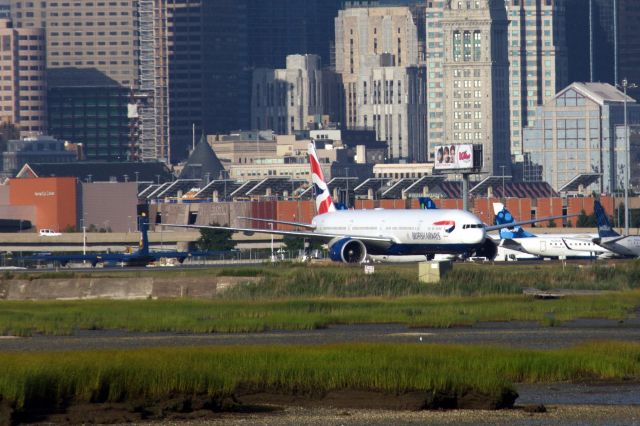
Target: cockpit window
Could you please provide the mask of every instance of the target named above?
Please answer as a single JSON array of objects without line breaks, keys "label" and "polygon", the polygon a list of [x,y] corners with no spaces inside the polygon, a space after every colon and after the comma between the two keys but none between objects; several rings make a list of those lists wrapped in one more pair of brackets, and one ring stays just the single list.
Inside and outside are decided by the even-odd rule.
[{"label": "cockpit window", "polygon": [[483,225],[481,224],[466,224],[461,228],[466,229],[479,229],[483,228]]}]

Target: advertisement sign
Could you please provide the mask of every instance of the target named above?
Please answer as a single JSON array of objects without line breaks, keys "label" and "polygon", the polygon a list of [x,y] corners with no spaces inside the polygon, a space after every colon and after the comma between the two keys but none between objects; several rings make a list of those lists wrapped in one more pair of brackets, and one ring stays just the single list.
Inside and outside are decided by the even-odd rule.
[{"label": "advertisement sign", "polygon": [[462,144],[458,145],[440,145],[435,147],[435,162],[434,169],[439,170],[453,170],[472,169],[474,165],[473,159],[474,149],[472,144]]}]

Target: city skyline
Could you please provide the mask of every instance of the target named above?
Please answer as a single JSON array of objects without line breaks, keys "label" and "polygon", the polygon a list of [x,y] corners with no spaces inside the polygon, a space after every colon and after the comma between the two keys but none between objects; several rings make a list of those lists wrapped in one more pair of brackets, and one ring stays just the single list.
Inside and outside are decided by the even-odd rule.
[{"label": "city skyline", "polygon": [[[536,168],[524,134],[540,125],[542,107],[573,82],[604,82],[615,86],[623,77],[636,84],[640,47],[639,37],[632,32],[640,17],[627,0],[590,0],[584,4],[571,0],[393,1],[240,1],[164,0],[101,2],[79,0],[75,3],[0,1],[0,15],[8,19],[5,26],[15,32],[35,31],[45,53],[41,64],[24,64],[37,57],[21,55],[11,81],[39,79],[45,83],[27,86],[41,90],[27,95],[22,88],[10,91],[17,101],[3,108],[4,122],[18,126],[23,136],[43,134],[85,145],[86,159],[113,161],[162,161],[176,164],[186,159],[195,141],[206,135],[226,134],[239,130],[273,130],[279,134],[291,134],[331,122],[343,129],[369,129],[388,147],[383,162],[421,163],[433,160],[433,147],[440,144],[471,143],[484,145],[484,172],[496,175],[514,167],[510,174],[524,178],[538,175],[522,173],[523,167]],[[289,65],[287,57],[302,56],[308,65]],[[105,75],[103,80],[82,76],[91,72]],[[631,83],[628,93],[633,97],[636,88]],[[65,73],[78,76],[65,82]],[[13,99],[7,93],[1,101]],[[637,126],[635,115],[629,123]]]}]

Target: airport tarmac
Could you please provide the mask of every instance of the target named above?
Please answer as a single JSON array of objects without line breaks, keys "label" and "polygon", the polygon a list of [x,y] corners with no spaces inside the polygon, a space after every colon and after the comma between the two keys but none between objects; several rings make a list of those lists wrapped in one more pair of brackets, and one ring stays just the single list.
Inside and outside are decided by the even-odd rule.
[{"label": "airport tarmac", "polygon": [[502,346],[535,349],[551,349],[574,346],[585,342],[607,340],[633,342],[640,342],[640,317],[623,321],[605,320],[600,319],[571,321],[558,326],[550,327],[531,322],[502,322],[478,324],[472,327],[438,328],[411,328],[397,324],[349,325],[331,326],[325,329],[292,331],[272,331],[261,333],[223,333],[201,334],[179,333],[141,333],[118,330],[80,330],[69,336],[35,335],[31,337],[0,337],[0,351],[48,351],[110,349],[128,349],[154,347],[226,346],[237,345],[305,345],[365,342],[372,343],[424,343]]}]

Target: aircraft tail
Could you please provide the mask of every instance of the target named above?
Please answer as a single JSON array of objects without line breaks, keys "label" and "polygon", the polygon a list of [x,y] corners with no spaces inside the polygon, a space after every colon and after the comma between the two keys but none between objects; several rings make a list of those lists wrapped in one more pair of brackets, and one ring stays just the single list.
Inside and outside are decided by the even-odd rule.
[{"label": "aircraft tail", "polygon": [[141,238],[140,240],[138,253],[142,254],[149,254],[149,242],[148,237],[149,221],[147,216],[143,213],[138,219],[139,226],[139,230],[141,234]]},{"label": "aircraft tail", "polygon": [[597,220],[598,232],[600,238],[615,237],[621,236],[616,232],[615,232],[604,209],[599,201],[594,201],[594,209],[596,216]]},{"label": "aircraft tail", "polygon": [[318,215],[336,211],[334,204],[327,185],[325,181],[315,148],[315,144],[310,141],[308,148],[309,159],[311,168],[311,176],[315,191],[315,198]]},{"label": "aircraft tail", "polygon": [[421,197],[419,198],[418,199],[420,204],[420,208],[423,209],[437,209],[437,207],[434,201],[429,197]]},{"label": "aircraft tail", "polygon": [[[496,225],[500,225],[505,224],[514,223],[515,219],[505,206],[501,203],[494,203],[493,206],[494,207],[495,219],[494,220]],[[517,226],[518,227],[501,229],[500,232],[500,236],[502,239],[525,238],[530,238],[536,236],[526,231],[521,227]]]}]

